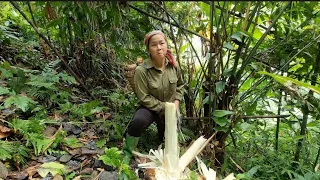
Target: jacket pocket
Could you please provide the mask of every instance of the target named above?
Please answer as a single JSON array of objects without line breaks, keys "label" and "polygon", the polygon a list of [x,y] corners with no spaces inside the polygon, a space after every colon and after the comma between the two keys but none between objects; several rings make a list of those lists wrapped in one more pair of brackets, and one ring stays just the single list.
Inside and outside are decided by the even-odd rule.
[{"label": "jacket pocket", "polygon": [[169,80],[170,84],[176,84],[178,79],[176,78],[178,77],[169,77]]},{"label": "jacket pocket", "polygon": [[178,81],[177,77],[169,77],[169,90],[173,95],[175,93],[177,85],[177,81]]},{"label": "jacket pocket", "polygon": [[149,91],[150,95],[155,96],[153,97],[159,98],[159,92],[160,92],[159,90],[160,86],[160,82],[152,81],[149,83]]}]

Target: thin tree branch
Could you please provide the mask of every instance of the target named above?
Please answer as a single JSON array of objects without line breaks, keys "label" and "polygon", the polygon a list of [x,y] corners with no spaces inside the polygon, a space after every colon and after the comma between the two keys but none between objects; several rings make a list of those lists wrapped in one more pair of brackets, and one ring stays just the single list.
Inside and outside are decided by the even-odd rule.
[{"label": "thin tree branch", "polygon": [[27,1],[27,3],[32,19],[34,24],[37,28],[37,26],[33,13],[31,6],[29,1]]},{"label": "thin tree branch", "polygon": [[170,22],[164,19],[157,17],[146,12],[137,8],[134,6],[130,4],[128,4],[128,6],[137,11],[143,14],[158,20],[172,25],[181,29],[188,32],[201,38],[207,41],[211,41],[209,39],[205,37],[200,35],[195,32],[192,31],[180,26],[180,25],[173,23]]},{"label": "thin tree branch", "polygon": [[15,8],[15,9],[19,11],[19,12],[24,18],[33,28],[40,37],[44,39],[44,41],[45,41],[64,64],[67,68],[68,70],[75,78],[81,85],[85,90],[91,98],[95,99],[95,98],[90,92],[79,77],[75,73],[70,67],[66,61],[65,61],[56,48],[54,48],[52,44],[49,41],[38,29],[33,22],[29,20],[25,14],[26,13],[23,13],[19,7],[15,2],[11,1],[10,2]]}]

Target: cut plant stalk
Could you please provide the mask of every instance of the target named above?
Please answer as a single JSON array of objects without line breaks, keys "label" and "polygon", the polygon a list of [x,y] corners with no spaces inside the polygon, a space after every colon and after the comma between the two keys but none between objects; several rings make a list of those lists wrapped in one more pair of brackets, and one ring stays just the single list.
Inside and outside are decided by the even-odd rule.
[{"label": "cut plant stalk", "polygon": [[[155,174],[154,179],[159,180],[176,180],[189,178],[190,171],[187,167],[197,156],[211,140],[215,135],[214,133],[208,140],[202,136],[197,139],[185,153],[179,159],[179,150],[177,126],[177,111],[175,107],[174,103],[170,103],[166,102],[165,105],[165,147],[164,152],[162,149],[154,150],[151,149],[149,155],[144,155],[138,152],[133,152],[134,155],[147,158],[151,160],[151,162],[140,164],[137,166],[144,168],[154,169]],[[210,177],[210,180],[215,180],[216,172],[212,169],[206,167],[202,161],[197,158],[198,164],[204,177]],[[228,178],[231,179],[235,179],[232,173]]]}]

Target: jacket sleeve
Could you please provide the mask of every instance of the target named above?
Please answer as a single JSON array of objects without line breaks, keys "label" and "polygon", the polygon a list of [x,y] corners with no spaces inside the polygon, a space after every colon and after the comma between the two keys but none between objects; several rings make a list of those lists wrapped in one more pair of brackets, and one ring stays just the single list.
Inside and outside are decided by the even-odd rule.
[{"label": "jacket sleeve", "polygon": [[178,80],[177,83],[177,87],[176,91],[175,100],[177,100],[181,101],[183,98],[183,92],[184,84],[181,72],[180,66],[178,64],[177,67],[177,76]]},{"label": "jacket sleeve", "polygon": [[134,77],[135,89],[135,93],[140,101],[141,104],[149,109],[158,113],[163,112],[164,110],[165,103],[157,99],[153,96],[149,94],[149,90],[148,85],[146,71],[147,71],[144,67],[138,66],[135,72]]}]

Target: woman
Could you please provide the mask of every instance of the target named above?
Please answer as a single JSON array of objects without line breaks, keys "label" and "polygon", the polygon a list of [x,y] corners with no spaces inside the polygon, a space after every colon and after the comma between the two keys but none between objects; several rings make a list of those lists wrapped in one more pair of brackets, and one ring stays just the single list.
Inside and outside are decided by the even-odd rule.
[{"label": "woman", "polygon": [[124,163],[129,164],[132,155],[132,151],[137,145],[140,137],[143,132],[151,123],[156,122],[157,124],[158,134],[159,140],[163,142],[165,126],[164,121],[165,102],[173,102],[178,110],[180,102],[183,96],[182,94],[183,82],[180,69],[177,62],[175,61],[171,52],[167,47],[166,37],[159,29],[148,33],[145,37],[145,45],[150,57],[149,59],[145,60],[143,64],[137,67],[134,75],[135,93],[139,99],[140,105],[128,127],[124,148],[125,158]]}]

